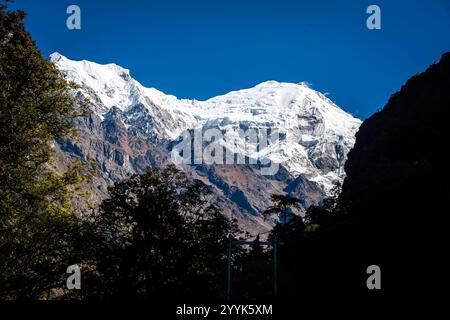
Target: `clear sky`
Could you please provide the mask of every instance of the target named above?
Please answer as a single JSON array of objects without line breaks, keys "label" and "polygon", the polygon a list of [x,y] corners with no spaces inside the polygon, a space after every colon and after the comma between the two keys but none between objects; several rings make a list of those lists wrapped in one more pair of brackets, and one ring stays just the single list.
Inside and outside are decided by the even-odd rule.
[{"label": "clear sky", "polygon": [[[153,87],[181,98],[205,99],[234,90],[251,87],[266,80],[293,82],[307,81],[315,89],[325,93],[343,109],[362,119],[384,106],[390,96],[411,76],[437,61],[443,53],[450,50],[450,0],[348,0],[344,1],[310,0],[135,0],[120,1],[115,0],[17,0],[11,7],[24,9],[27,14],[26,25],[45,56],[55,51],[75,60],[86,59],[101,63],[116,63],[131,70],[132,76],[146,86]],[[81,7],[81,30],[67,30],[66,25],[66,9],[71,3]],[[366,9],[371,3],[381,7],[381,30],[369,30],[366,26]]]}]

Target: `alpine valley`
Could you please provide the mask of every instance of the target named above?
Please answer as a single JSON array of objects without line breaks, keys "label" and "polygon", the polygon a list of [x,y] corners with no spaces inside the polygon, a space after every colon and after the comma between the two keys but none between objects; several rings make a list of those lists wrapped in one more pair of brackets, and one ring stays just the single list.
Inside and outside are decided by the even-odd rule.
[{"label": "alpine valley", "polygon": [[[86,202],[96,205],[108,195],[107,186],[142,170],[148,166],[164,166],[172,161],[171,153],[185,132],[214,128],[227,133],[236,133],[233,145],[224,139],[220,141],[225,150],[231,150],[239,156],[250,158],[265,158],[280,166],[274,175],[261,175],[260,164],[198,164],[181,166],[192,178],[199,179],[210,187],[215,202],[225,213],[236,219],[245,230],[254,233],[266,231],[273,225],[273,221],[263,219],[262,214],[269,204],[268,194],[287,194],[300,199],[302,208],[298,214],[303,214],[308,206],[319,204],[333,189],[335,185],[342,183],[345,175],[344,166],[349,151],[353,146],[361,121],[344,111],[322,94],[312,89],[305,83],[284,83],[273,81],[264,82],[252,88],[235,91],[203,101],[180,99],[152,88],[146,88],[131,77],[129,71],[115,64],[99,64],[87,61],[73,61],[55,52],[49,57],[65,75],[67,80],[75,82],[79,87],[73,92],[82,101],[88,101],[89,117],[77,119],[76,125],[78,132],[77,138],[56,141],[56,166],[62,169],[75,159],[90,159],[98,163],[99,171],[91,183],[83,186],[89,190],[90,198],[74,200],[84,215],[90,213]],[[279,134],[279,139],[264,149],[250,150],[245,147],[245,137],[240,137],[236,132],[250,128],[276,130]]]}]

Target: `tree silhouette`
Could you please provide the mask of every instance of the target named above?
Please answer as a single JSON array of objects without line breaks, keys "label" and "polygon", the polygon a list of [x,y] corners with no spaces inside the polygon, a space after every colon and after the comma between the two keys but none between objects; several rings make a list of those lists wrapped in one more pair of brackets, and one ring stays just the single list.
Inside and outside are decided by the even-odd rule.
[{"label": "tree silhouette", "polygon": [[250,245],[249,249],[245,251],[237,252],[235,262],[233,284],[233,294],[234,298],[251,300],[266,299],[272,297],[272,255],[262,246],[259,235],[258,235]]},{"label": "tree silhouette", "polygon": [[296,198],[291,197],[284,195],[271,195],[271,201],[274,203],[264,211],[263,214],[266,217],[277,214],[281,215],[283,219],[283,224],[286,225],[287,220],[287,216],[290,208],[295,208],[300,209],[300,200]]},{"label": "tree silhouette", "polygon": [[103,201],[96,223],[98,242],[97,258],[98,272],[105,276],[101,281],[108,289],[103,292],[109,297],[134,298],[142,299],[167,297],[200,296],[211,298],[222,296],[224,292],[226,263],[227,233],[236,231],[232,221],[228,221],[216,208],[208,203],[207,197],[209,193],[206,186],[198,180],[189,180],[186,175],[172,165],[163,169],[148,169],[141,175],[135,175],[129,179],[120,182],[110,189],[110,198]]}]

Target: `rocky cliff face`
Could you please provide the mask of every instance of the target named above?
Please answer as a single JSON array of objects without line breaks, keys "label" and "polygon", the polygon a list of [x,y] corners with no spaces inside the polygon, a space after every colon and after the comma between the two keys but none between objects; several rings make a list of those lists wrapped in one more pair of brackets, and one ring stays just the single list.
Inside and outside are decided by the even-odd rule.
[{"label": "rocky cliff face", "polygon": [[[78,137],[75,141],[59,141],[57,145],[59,163],[63,166],[72,158],[92,159],[99,165],[100,173],[87,187],[91,192],[91,200],[96,204],[107,195],[106,186],[140,171],[147,166],[162,166],[174,160],[177,148],[185,135],[199,130],[203,139],[200,143],[204,150],[207,146],[205,134],[210,129],[221,134],[221,138],[215,141],[224,151],[223,159],[228,152],[235,154],[233,164],[186,163],[179,164],[186,172],[209,185],[224,213],[238,219],[247,230],[258,232],[267,229],[271,222],[262,220],[261,212],[268,206],[269,193],[288,193],[301,199],[304,207],[319,203],[336,182],[341,182],[345,174],[343,170],[348,151],[352,148],[355,134],[360,124],[359,120],[344,112],[323,95],[313,90],[303,83],[295,84],[267,81],[253,88],[233,92],[204,101],[178,99],[152,88],[146,88],[132,78],[128,70],[114,64],[102,65],[86,61],[72,61],[56,53],[51,55],[51,59],[65,74],[68,79],[77,83],[80,87],[75,94],[81,99],[89,99],[91,112],[90,117],[77,121]],[[255,146],[247,142],[253,137],[241,132],[257,132],[257,142],[261,141],[261,132],[276,132],[279,137],[265,146]],[[264,160],[277,165],[278,169],[269,175],[261,175]],[[244,158],[247,164],[236,164],[238,157]],[[251,159],[261,160],[252,164]]]}]

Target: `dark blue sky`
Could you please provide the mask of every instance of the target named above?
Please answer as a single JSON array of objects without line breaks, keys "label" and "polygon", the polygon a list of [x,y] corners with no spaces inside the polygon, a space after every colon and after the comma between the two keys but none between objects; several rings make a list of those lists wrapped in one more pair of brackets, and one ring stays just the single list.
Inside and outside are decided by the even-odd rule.
[{"label": "dark blue sky", "polygon": [[[44,0],[17,0],[13,7],[23,8],[27,13],[26,25],[46,57],[55,50],[75,60],[85,59],[103,63],[114,62],[130,69],[133,77],[146,86],[151,86],[182,98],[206,99],[233,90],[250,87],[267,80],[294,82],[307,81],[317,90],[330,93],[329,97],[344,109],[363,119],[384,106],[390,96],[411,76],[438,60],[444,51],[450,51],[450,0],[387,0],[305,1],[267,0],[168,0],[152,1],[76,0],[66,1]],[[79,4],[82,14],[82,29],[70,31],[66,27],[66,7],[71,4]],[[382,30],[367,30],[366,25],[366,9],[371,3],[381,7]]]}]

